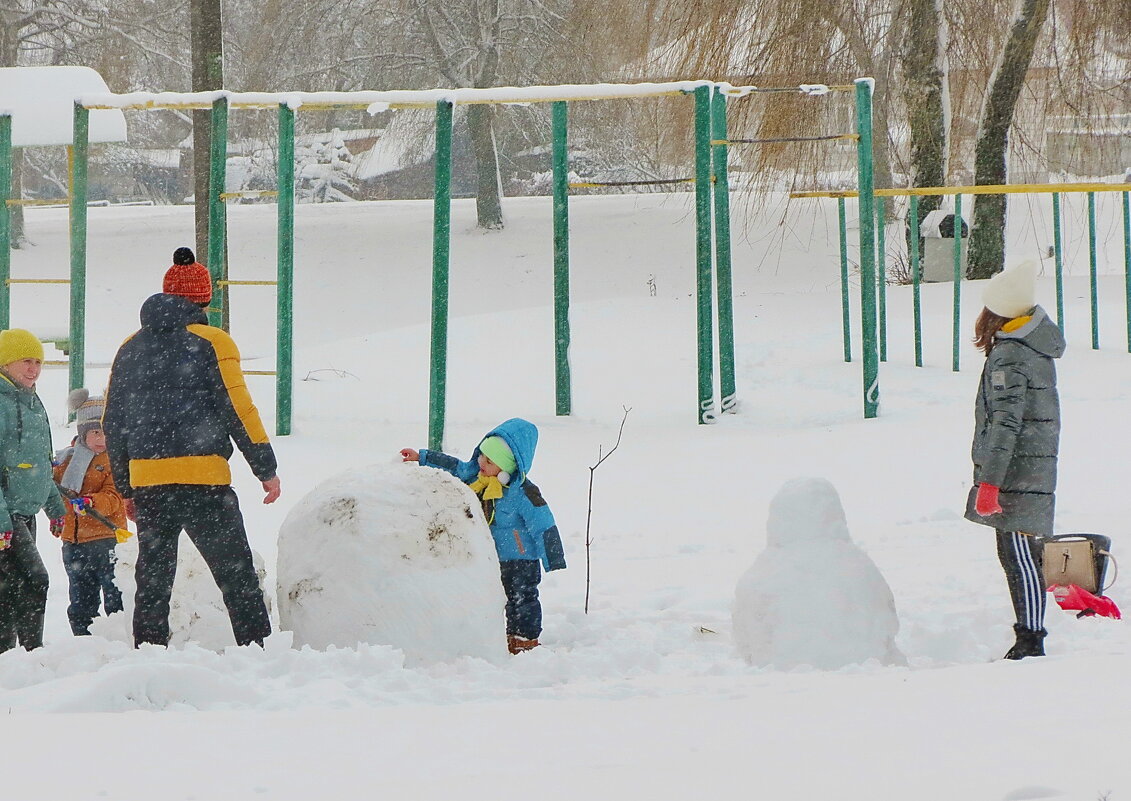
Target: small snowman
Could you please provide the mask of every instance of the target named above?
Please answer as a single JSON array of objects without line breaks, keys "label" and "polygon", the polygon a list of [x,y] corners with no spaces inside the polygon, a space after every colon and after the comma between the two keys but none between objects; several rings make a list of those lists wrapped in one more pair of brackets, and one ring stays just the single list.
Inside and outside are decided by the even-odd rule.
[{"label": "small snowman", "polygon": [[767,546],[737,583],[732,613],[733,635],[738,652],[751,665],[789,669],[805,665],[824,671],[873,660],[886,664],[907,664],[895,643],[899,623],[891,590],[874,562],[851,539],[842,505],[836,489],[824,478],[801,478],[788,481],[771,501],[767,523]]}]

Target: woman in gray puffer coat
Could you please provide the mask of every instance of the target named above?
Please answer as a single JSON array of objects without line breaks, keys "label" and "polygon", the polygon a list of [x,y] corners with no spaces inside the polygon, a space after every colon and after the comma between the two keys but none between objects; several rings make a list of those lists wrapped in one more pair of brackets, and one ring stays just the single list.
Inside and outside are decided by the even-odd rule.
[{"label": "woman in gray puffer coat", "polygon": [[1066,345],[1060,329],[1040,306],[1034,306],[1035,264],[1028,263],[995,275],[986,286],[983,310],[975,324],[975,343],[986,355],[975,410],[975,430],[973,442],[974,484],[967,502],[966,519],[995,528],[998,555],[1006,576],[1016,616],[1016,642],[1004,657],[1011,660],[1044,655],[1045,586],[1042,574],[1042,537],[1053,533],[1060,417],[1054,360],[1062,355]]}]

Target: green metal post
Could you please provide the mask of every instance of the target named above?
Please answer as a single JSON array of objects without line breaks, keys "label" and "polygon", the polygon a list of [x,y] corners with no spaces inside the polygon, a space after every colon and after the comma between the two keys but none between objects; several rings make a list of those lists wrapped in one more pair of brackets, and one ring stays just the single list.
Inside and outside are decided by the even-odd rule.
[{"label": "green metal post", "polygon": [[1065,324],[1064,315],[1063,268],[1063,259],[1061,229],[1060,193],[1052,193],[1053,215],[1054,249],[1055,278],[1057,313],[1057,323],[1063,332]]},{"label": "green metal post", "polygon": [[8,204],[12,190],[12,154],[11,115],[3,112],[0,116],[0,330],[5,330],[10,327],[10,286],[8,282],[10,278],[11,252],[11,223],[10,208]]},{"label": "green metal post", "polygon": [[698,406],[697,417],[700,424],[709,423],[715,421],[713,367],[711,219],[710,159],[711,99],[711,86],[700,86],[694,90],[695,108],[695,189],[697,268],[696,272],[698,368]]},{"label": "green metal post", "polygon": [[887,325],[886,302],[886,255],[885,196],[875,197],[876,215],[877,259],[878,332],[879,342],[879,355],[880,361],[887,361]]},{"label": "green metal post", "polygon": [[292,427],[293,371],[293,282],[294,260],[294,221],[295,201],[294,190],[295,168],[295,113],[286,103],[280,103],[278,112],[277,199],[277,329],[276,402],[276,434],[280,436],[290,435]]},{"label": "green metal post", "polygon": [[852,361],[851,350],[850,309],[849,298],[849,278],[847,244],[847,228],[845,202],[845,198],[842,196],[837,198],[839,239],[842,313],[842,335],[844,351],[844,360],[847,364]]},{"label": "green metal post", "polygon": [[1090,296],[1092,335],[1092,349],[1099,349],[1098,308],[1097,257],[1096,240],[1096,223],[1095,192],[1087,192],[1089,244]]},{"label": "green metal post", "polygon": [[226,273],[223,263],[225,248],[226,209],[220,195],[225,191],[226,169],[227,123],[228,102],[226,96],[214,100],[211,115],[211,137],[209,182],[208,257],[207,265],[213,282],[213,295],[208,312],[209,324],[219,327],[223,322],[223,291],[217,291],[217,282],[223,279]]},{"label": "green metal post", "polygon": [[70,312],[68,364],[69,368],[69,388],[73,389],[84,386],[85,348],[85,312],[86,290],[88,168],[89,144],[89,110],[76,102],[73,108],[73,141],[71,158],[70,225]]},{"label": "green metal post", "polygon": [[855,84],[858,160],[858,205],[861,283],[861,306],[864,418],[877,417],[880,391],[879,382],[876,318],[875,220],[872,138],[872,95],[873,87],[871,79],[858,79]]},{"label": "green metal post", "polygon": [[913,301],[914,353],[915,366],[923,367],[922,348],[921,289],[921,280],[920,231],[917,195],[911,195],[909,213],[910,225],[911,271],[912,275]]},{"label": "green metal post", "polygon": [[571,335],[569,313],[570,289],[568,156],[568,102],[556,101],[552,105],[553,230],[554,290],[555,367],[556,415],[570,415],[572,406],[570,355]]},{"label": "green metal post", "polygon": [[1125,272],[1125,287],[1127,318],[1128,344],[1128,352],[1131,352],[1131,201],[1129,197],[1131,193],[1123,192],[1122,197],[1123,225]]},{"label": "green metal post", "polygon": [[436,103],[433,251],[431,353],[428,444],[430,449],[442,450],[445,424],[447,338],[448,322],[448,290],[450,247],[452,112],[452,102],[440,100]]},{"label": "green metal post", "polygon": [[717,308],[717,323],[719,342],[719,364],[721,399],[720,408],[723,413],[737,411],[735,368],[732,260],[730,232],[730,224],[727,129],[727,97],[716,86],[711,103],[712,171],[714,206],[715,257]]},{"label": "green metal post", "polygon": [[962,270],[961,260],[962,246],[962,194],[955,194],[954,226],[953,269],[953,310],[952,333],[952,371],[958,372],[960,368],[961,318],[960,310]]}]

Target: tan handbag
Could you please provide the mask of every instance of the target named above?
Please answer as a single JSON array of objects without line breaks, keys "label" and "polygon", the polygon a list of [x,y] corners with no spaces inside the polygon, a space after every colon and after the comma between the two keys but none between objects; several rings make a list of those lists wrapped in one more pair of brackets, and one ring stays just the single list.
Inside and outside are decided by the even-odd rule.
[{"label": "tan handbag", "polygon": [[1093,594],[1101,594],[1111,585],[1103,586],[1108,561],[1115,565],[1110,549],[1111,539],[1103,535],[1087,534],[1065,534],[1043,538],[1043,574],[1046,588],[1055,585],[1065,586],[1074,584]]}]

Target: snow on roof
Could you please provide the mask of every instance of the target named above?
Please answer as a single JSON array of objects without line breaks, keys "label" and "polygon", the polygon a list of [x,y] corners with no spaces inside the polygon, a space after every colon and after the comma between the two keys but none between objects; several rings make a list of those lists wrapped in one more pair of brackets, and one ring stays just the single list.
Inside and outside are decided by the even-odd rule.
[{"label": "snow on roof", "polygon": [[[88,67],[70,66],[48,66],[44,67],[16,67],[0,68],[0,113],[10,113],[12,117],[12,146],[73,145],[73,105],[83,94],[109,91],[106,83],[96,71]],[[120,110],[96,110],[89,114],[89,142],[119,142],[127,139],[124,116]]]}]

